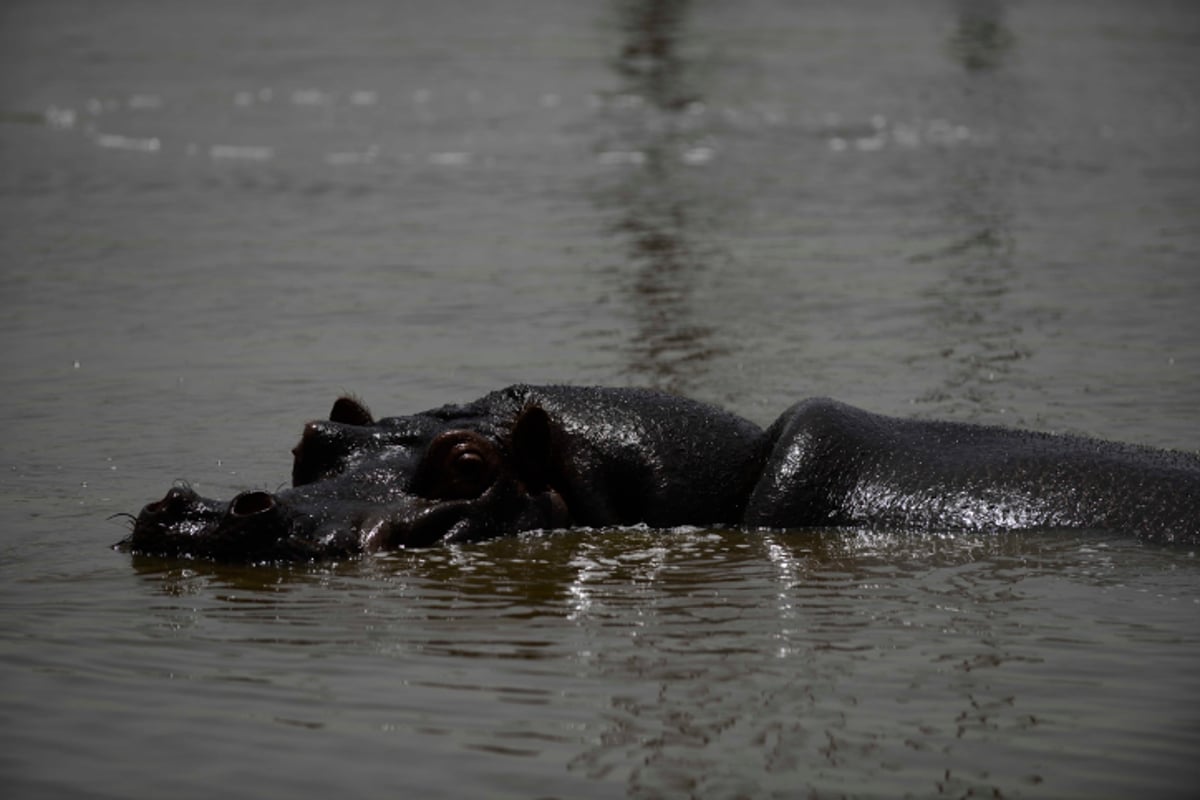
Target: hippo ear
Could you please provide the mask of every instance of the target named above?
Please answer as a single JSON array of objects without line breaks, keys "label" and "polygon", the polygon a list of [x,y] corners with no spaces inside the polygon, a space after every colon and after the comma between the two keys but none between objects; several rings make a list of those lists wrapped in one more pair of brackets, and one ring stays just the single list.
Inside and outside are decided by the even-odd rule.
[{"label": "hippo ear", "polygon": [[330,413],[329,420],[336,423],[364,426],[373,424],[374,420],[366,406],[356,399],[348,396],[342,396],[336,400]]},{"label": "hippo ear", "polygon": [[563,478],[562,461],[557,432],[544,409],[534,404],[523,409],[514,426],[511,439],[511,450],[516,471],[529,490],[538,491],[548,487],[558,488]]}]

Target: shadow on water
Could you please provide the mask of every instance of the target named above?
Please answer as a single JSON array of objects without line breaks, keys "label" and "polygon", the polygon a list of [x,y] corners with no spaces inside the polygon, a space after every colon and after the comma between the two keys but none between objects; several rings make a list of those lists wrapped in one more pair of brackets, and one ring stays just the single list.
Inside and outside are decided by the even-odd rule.
[{"label": "shadow on water", "polygon": [[703,146],[702,101],[697,72],[683,52],[690,0],[624,0],[617,5],[618,26],[622,37],[619,53],[611,63],[620,88],[602,97],[605,132],[599,145],[601,162],[617,176],[599,191],[598,205],[617,214],[610,231],[625,247],[627,268],[619,268],[620,292],[631,306],[634,325],[628,346],[630,370],[652,386],[682,393],[701,381],[707,363],[723,351],[712,327],[698,320],[692,297],[696,284],[720,254],[697,234],[706,227],[704,177],[695,174],[712,152]]},{"label": "shadow on water", "polygon": [[910,257],[910,263],[943,265],[942,277],[928,293],[935,328],[940,332],[938,352],[924,357],[952,360],[957,366],[946,373],[945,383],[920,398],[923,402],[965,402],[993,413],[1003,408],[1004,400],[996,397],[997,378],[1010,375],[1018,362],[1032,355],[1021,334],[1022,324],[1011,305],[1011,289],[1019,270],[1011,193],[1016,174],[1006,135],[1017,128],[1021,114],[1020,88],[1004,70],[1017,42],[1005,22],[1003,5],[995,0],[961,0],[954,7],[957,18],[946,43],[946,54],[961,70],[946,90],[958,95],[964,107],[960,115],[975,127],[992,131],[975,146],[956,148],[942,160],[935,190],[944,200],[944,223],[950,241],[941,247]]}]

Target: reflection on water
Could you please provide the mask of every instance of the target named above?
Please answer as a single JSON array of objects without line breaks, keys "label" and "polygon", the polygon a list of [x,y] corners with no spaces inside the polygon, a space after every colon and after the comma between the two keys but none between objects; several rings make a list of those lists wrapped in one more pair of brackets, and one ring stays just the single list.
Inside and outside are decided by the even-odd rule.
[{"label": "reflection on water", "polygon": [[949,244],[909,258],[910,265],[930,263],[943,267],[942,276],[928,292],[934,320],[941,333],[942,349],[931,357],[953,362],[941,386],[930,388],[920,399],[926,402],[958,401],[993,414],[1004,412],[1005,398],[996,395],[1015,381],[1021,360],[1032,356],[1032,348],[1022,335],[1025,317],[1014,308],[1010,294],[1020,270],[1016,262],[1018,245],[1011,198],[1018,166],[1004,146],[1024,123],[1019,82],[1004,74],[1005,59],[1016,42],[1004,21],[1004,6],[992,0],[961,0],[957,5],[957,24],[950,35],[947,54],[963,68],[953,92],[962,104],[960,115],[994,134],[992,139],[950,152],[940,161],[937,177],[938,195],[942,197]]},{"label": "reflection on water", "polygon": [[[1196,570],[1168,553],[1084,535],[929,536],[833,530],[791,535],[687,530],[662,532],[635,529],[531,535],[470,546],[394,554],[343,566],[256,570],[139,560],[143,582],[162,596],[148,608],[187,665],[158,664],[202,683],[212,680],[256,683],[259,700],[242,699],[252,709],[282,691],[299,691],[298,704],[278,725],[321,731],[346,713],[371,715],[379,736],[407,747],[442,741],[516,765],[511,759],[553,759],[567,768],[563,780],[610,784],[631,795],[790,796],[798,791],[1011,796],[1043,785],[1049,793],[1134,784],[1177,785],[1188,763],[1164,741],[1194,742],[1189,718],[1169,717],[1176,692],[1199,689],[1179,640],[1200,647],[1194,616]],[[1127,676],[1148,658],[1173,676],[1174,688],[1148,688]],[[265,649],[252,664],[226,664],[211,656],[232,643]],[[1156,754],[1114,749],[1116,742],[1154,729],[1162,746]],[[304,662],[324,665],[313,688],[294,684]],[[1105,694],[1104,708],[1078,698],[1088,687]],[[1137,574],[1155,574],[1156,598],[1143,592]],[[564,784],[556,792],[577,795],[580,785]],[[1106,766],[1088,753],[1110,751]],[[1130,604],[1148,607],[1130,618]]]},{"label": "reflection on water", "polygon": [[1014,44],[1014,37],[1004,20],[1004,10],[1001,0],[957,0],[956,7],[958,18],[956,27],[949,40],[950,51],[966,70],[983,72],[995,70],[1003,64]]},{"label": "reflection on water", "polygon": [[690,173],[711,158],[702,121],[703,99],[698,87],[699,79],[683,54],[690,0],[622,0],[617,6],[622,37],[619,55],[612,62],[621,88],[604,98],[606,120],[612,127],[602,145],[602,158],[618,170],[612,184],[601,190],[600,204],[617,212],[613,230],[628,249],[621,272],[622,292],[628,299],[635,324],[630,343],[630,369],[652,387],[685,392],[703,379],[707,363],[723,349],[714,340],[715,328],[697,319],[691,300],[697,281],[714,266],[714,247],[702,241],[704,199],[696,194],[713,188]]},{"label": "reflection on water", "polygon": [[691,0],[619,0],[620,13],[619,26],[625,37],[618,57],[612,65],[624,81],[626,90],[632,95],[641,97],[657,110],[678,112],[686,110],[687,104],[703,100],[688,84],[690,80],[684,59],[679,51],[679,41],[683,34]]}]

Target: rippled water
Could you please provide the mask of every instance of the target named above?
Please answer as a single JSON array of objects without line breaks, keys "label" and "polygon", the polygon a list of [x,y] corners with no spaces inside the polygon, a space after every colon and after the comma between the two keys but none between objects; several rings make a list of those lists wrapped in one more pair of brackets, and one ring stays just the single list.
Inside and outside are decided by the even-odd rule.
[{"label": "rippled water", "polygon": [[[54,786],[104,795],[206,796],[217,785],[238,795],[372,795],[387,792],[440,796],[698,796],[897,795],[1168,796],[1194,784],[1196,739],[1198,566],[1192,560],[1122,542],[1069,536],[953,538],[852,534],[774,536],[702,531],[540,534],[476,547],[405,554],[349,566],[314,569],[235,569],[136,561],[17,581],[23,602],[6,626],[6,716],[21,723],[8,733],[3,764],[14,785],[32,795]],[[31,591],[55,583],[55,598]]]},{"label": "rippled water", "polygon": [[416,794],[427,796],[1187,796],[1200,746],[1200,582],[1193,552],[1144,546],[1122,535],[1042,534],[987,538],[844,531],[769,536],[705,530],[556,533],[337,565],[246,570],[128,558],[107,548],[126,531],[122,518],[182,478],[214,497],[285,481],[300,425],[352,390],[385,415],[467,400],[514,381],[655,385],[716,402],[765,424],[798,398],[822,393],[880,412],[1023,425],[1196,450],[1200,373],[1200,12],[1176,2],[594,2],[59,2],[5,2],[0,19],[0,408],[5,423],[0,480],[0,781],[9,796],[179,797]]}]

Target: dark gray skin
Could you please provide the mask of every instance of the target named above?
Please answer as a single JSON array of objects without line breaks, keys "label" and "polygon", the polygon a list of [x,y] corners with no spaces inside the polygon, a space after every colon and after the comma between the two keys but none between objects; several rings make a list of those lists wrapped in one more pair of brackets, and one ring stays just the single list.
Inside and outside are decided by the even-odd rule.
[{"label": "dark gray skin", "polygon": [[483,540],[527,530],[645,524],[654,527],[689,525],[759,528],[872,527],[926,531],[996,531],[1047,528],[1116,530],[1158,542],[1200,543],[1200,456],[1088,439],[965,424],[889,418],[821,398],[799,402],[765,431],[747,420],[695,401],[649,390],[518,386],[492,393],[470,404],[375,420],[362,404],[348,397],[337,400],[327,421],[310,422],[294,450],[293,487],[276,493],[247,491],[226,502],[208,500],[181,486],[142,509],[122,547],[136,553],[247,562],[338,558],[384,550]]}]

